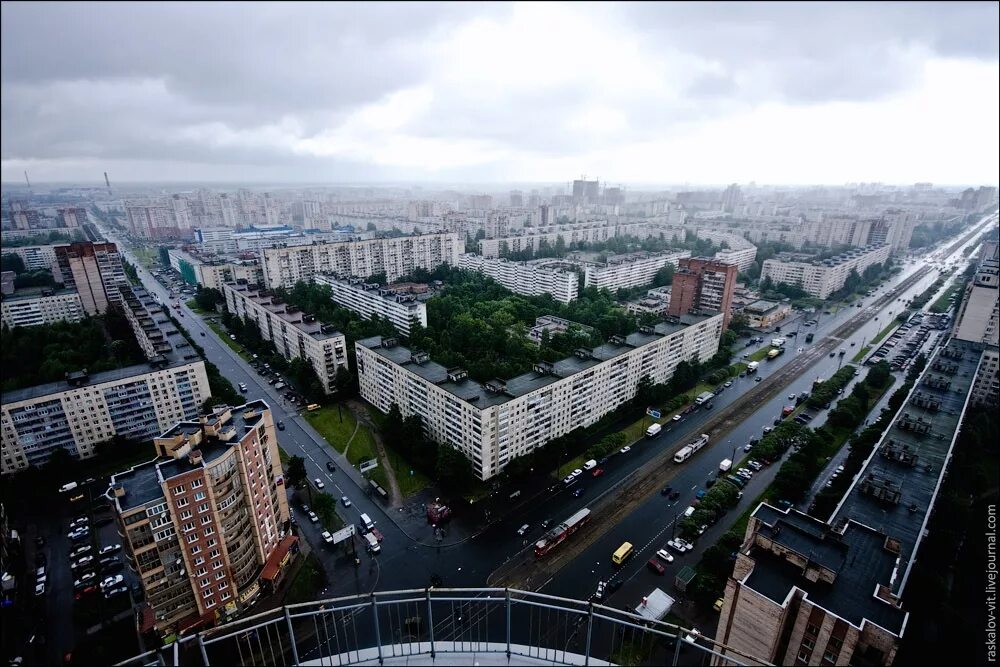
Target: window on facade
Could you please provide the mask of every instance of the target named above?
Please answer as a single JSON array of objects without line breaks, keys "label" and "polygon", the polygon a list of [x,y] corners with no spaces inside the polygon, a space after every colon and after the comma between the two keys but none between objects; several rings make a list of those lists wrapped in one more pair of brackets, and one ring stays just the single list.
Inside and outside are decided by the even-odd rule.
[{"label": "window on facade", "polygon": [[175,494],[179,494],[184,492],[185,491],[185,487],[183,485],[179,485],[173,488],[173,493]]},{"label": "window on facade", "polygon": [[806,633],[809,635],[818,636],[819,631],[819,627],[811,623],[807,623]]},{"label": "window on facade", "polygon": [[797,659],[797,662],[801,664],[808,664],[810,653],[804,650],[799,652]]},{"label": "window on facade", "polygon": [[804,638],[802,642],[802,647],[811,651],[816,647],[814,641],[808,638]]},{"label": "window on facade", "polygon": [[204,485],[204,481],[200,479],[196,479],[191,482],[191,488],[198,488]]}]

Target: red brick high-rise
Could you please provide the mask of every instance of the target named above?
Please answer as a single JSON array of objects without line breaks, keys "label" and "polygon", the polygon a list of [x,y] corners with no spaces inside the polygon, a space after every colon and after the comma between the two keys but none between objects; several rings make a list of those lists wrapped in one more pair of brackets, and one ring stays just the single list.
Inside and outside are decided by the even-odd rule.
[{"label": "red brick high-rise", "polygon": [[727,329],[732,315],[731,310],[738,269],[736,265],[718,261],[711,258],[700,257],[681,259],[673,278],[670,301],[668,311],[670,315],[679,316],[695,309],[705,309],[723,312],[723,327]]}]

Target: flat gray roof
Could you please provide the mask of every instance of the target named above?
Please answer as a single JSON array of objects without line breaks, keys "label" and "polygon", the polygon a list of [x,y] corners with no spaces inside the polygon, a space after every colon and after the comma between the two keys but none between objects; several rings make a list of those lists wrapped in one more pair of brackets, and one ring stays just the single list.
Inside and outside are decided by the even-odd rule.
[{"label": "flat gray roof", "polygon": [[[249,427],[256,425],[262,417],[260,411],[270,407],[262,400],[256,400],[243,405],[230,408],[232,417],[229,424],[237,430],[237,436],[232,442],[224,442],[214,437],[207,437],[197,449],[202,453],[203,463],[192,464],[186,456],[180,458],[160,457],[139,465],[125,472],[112,475],[112,486],[121,484],[125,491],[125,495],[117,498],[122,511],[127,511],[164,497],[159,479],[166,481],[177,476],[202,467],[220,457],[236,444]],[[168,437],[182,434],[191,435],[202,430],[200,421],[189,420],[178,423],[157,437]],[[256,410],[256,415],[248,420],[243,414],[252,409]],[[210,423],[218,418],[208,417]],[[155,457],[155,450],[151,449],[151,455]]]},{"label": "flat gray roof", "polygon": [[246,298],[271,313],[299,331],[317,340],[324,340],[343,335],[340,331],[333,330],[322,332],[323,323],[316,321],[307,322],[302,319],[308,314],[301,311],[289,314],[286,309],[291,305],[284,302],[274,305],[272,295],[266,294],[263,290],[253,289],[244,284],[228,283],[228,287],[240,293]]},{"label": "flat gray roof", "polygon": [[448,369],[433,360],[428,360],[418,364],[413,361],[411,350],[397,344],[390,347],[383,347],[383,337],[377,336],[356,341],[358,345],[364,346],[380,356],[429,381],[459,398],[481,407],[490,407],[501,404],[588,369],[600,363],[624,354],[631,350],[700,323],[712,317],[714,313],[697,315],[689,314],[682,315],[677,323],[665,322],[656,325],[651,333],[636,332],[624,338],[624,344],[608,342],[590,350],[586,358],[575,356],[566,358],[553,363],[547,372],[541,373],[534,371],[506,380],[503,391],[492,391],[469,377],[456,381],[448,377]]},{"label": "flat gray roof", "polygon": [[[930,360],[925,371],[884,436],[877,449],[855,480],[829,522],[834,526],[852,520],[870,527],[899,541],[901,562],[906,563],[915,557],[926,519],[932,508],[945,467],[949,461],[952,444],[957,437],[966,404],[985,345],[951,338]],[[901,494],[897,503],[882,501],[871,495],[872,486],[884,486]],[[899,460],[902,454],[915,456],[914,466]],[[905,577],[897,577],[894,585],[900,593]],[[937,409],[931,409],[928,401],[937,402]]]},{"label": "flat gray roof", "polygon": [[765,549],[753,547],[750,553],[755,562],[754,568],[744,584],[777,603],[783,603],[794,586],[805,591],[812,602],[859,627],[865,619],[899,635],[906,618],[906,612],[875,596],[878,586],[890,580],[896,565],[896,554],[885,548],[886,536],[857,523],[848,524],[843,534],[830,530],[826,524],[793,509],[783,511],[763,503],[753,514],[766,525],[760,530],[762,534],[834,572],[836,576],[834,583],[812,582],[805,578],[801,568]]}]

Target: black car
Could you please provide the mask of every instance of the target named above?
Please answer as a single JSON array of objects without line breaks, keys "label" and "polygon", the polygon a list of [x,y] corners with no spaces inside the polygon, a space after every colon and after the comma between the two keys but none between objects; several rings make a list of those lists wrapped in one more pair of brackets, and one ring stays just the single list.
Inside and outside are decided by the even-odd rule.
[{"label": "black car", "polygon": [[711,488],[715,483],[715,478],[708,478],[705,484],[706,488]]},{"label": "black car", "polygon": [[661,495],[664,496],[668,496],[670,495],[672,491],[672,487],[670,486],[665,486],[661,491]]},{"label": "black car", "polygon": [[201,333],[200,331],[200,336],[205,337],[206,335],[204,331],[202,331]]},{"label": "black car", "polygon": [[680,492],[675,490],[671,492],[669,496],[670,500],[677,500],[680,496]]},{"label": "black car", "polygon": [[278,421],[276,425],[278,429],[282,431],[286,429],[285,428],[283,421]]},{"label": "black car", "polygon": [[327,463],[326,461],[326,467],[328,471],[332,472],[336,472],[336,469],[333,463],[328,461]]}]

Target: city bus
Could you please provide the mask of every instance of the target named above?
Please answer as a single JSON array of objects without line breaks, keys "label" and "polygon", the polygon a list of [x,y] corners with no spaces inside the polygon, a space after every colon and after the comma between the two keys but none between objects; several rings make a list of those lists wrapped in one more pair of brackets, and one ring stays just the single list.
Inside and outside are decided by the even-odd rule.
[{"label": "city bus", "polygon": [[621,565],[633,552],[633,545],[629,542],[626,541],[615,551],[612,557],[612,560],[615,565]]}]

